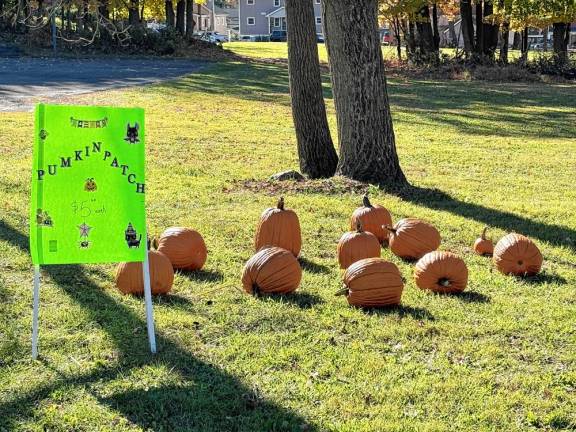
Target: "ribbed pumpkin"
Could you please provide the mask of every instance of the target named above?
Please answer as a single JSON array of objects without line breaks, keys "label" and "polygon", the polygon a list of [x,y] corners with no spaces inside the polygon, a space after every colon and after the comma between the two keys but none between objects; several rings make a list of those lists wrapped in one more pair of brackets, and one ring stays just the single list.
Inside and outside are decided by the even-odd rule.
[{"label": "ribbed pumpkin", "polygon": [[475,252],[479,255],[488,256],[492,256],[494,249],[494,245],[492,241],[486,237],[487,227],[485,227],[482,233],[480,238],[476,239],[473,248]]},{"label": "ribbed pumpkin", "polygon": [[349,266],[343,277],[343,281],[346,287],[345,292],[349,304],[360,307],[377,307],[393,305],[397,305],[400,303],[404,285],[399,269],[396,265],[381,258],[367,258],[356,262]]},{"label": "ribbed pumpkin", "polygon": [[285,209],[284,198],[280,198],[276,208],[269,208],[265,210],[261,216],[257,229],[255,240],[255,250],[258,251],[264,246],[274,246],[289,250],[296,258],[300,254],[302,242],[300,226],[298,216],[293,210]]},{"label": "ribbed pumpkin", "polygon": [[389,235],[387,230],[382,227],[385,225],[392,225],[392,217],[387,209],[379,205],[372,205],[367,194],[363,198],[363,206],[356,209],[353,213],[350,220],[350,229],[355,230],[358,222],[360,222],[364,230],[373,234],[377,237],[380,243],[387,245]]},{"label": "ribbed pumpkin", "polygon": [[196,231],[188,228],[178,227],[170,227],[161,234],[158,244],[158,250],[167,256],[175,269],[188,270],[200,270],[204,265],[207,258],[207,249],[204,241],[201,235]]},{"label": "ribbed pumpkin", "polygon": [[543,261],[543,257],[540,251],[534,242],[525,236],[516,233],[512,233],[503,237],[495,246],[493,257],[493,262],[501,273],[519,276],[532,276],[540,272]]},{"label": "ribbed pumpkin", "polygon": [[416,283],[419,288],[441,293],[450,293],[461,292],[466,288],[468,280],[468,269],[463,259],[451,252],[437,251],[433,251],[423,256],[417,263],[415,267],[415,279]]},{"label": "ribbed pumpkin", "polygon": [[295,257],[290,251],[277,247],[265,247],[249,259],[244,268],[242,279],[243,288],[247,293],[254,294],[283,294],[290,293],[296,290],[301,282],[302,272],[300,265]]},{"label": "ribbed pumpkin", "polygon": [[340,268],[345,269],[355,262],[365,258],[380,257],[380,243],[375,235],[369,232],[363,231],[362,227],[360,222],[357,222],[356,230],[345,233],[341,238],[338,244],[338,257]]},{"label": "ribbed pumpkin", "polygon": [[[151,291],[154,295],[168,293],[172,287],[174,276],[174,272],[169,259],[163,253],[153,250],[149,250],[148,255],[150,273]],[[141,262],[130,262],[128,263],[120,263],[117,267],[115,277],[115,282],[118,289],[125,294],[144,294],[143,270]]]},{"label": "ribbed pumpkin", "polygon": [[392,227],[389,226],[385,227],[390,233],[389,239],[391,251],[396,255],[405,259],[418,259],[427,253],[435,250],[440,246],[441,240],[440,234],[434,226],[424,221],[413,218],[406,218],[399,221]]}]

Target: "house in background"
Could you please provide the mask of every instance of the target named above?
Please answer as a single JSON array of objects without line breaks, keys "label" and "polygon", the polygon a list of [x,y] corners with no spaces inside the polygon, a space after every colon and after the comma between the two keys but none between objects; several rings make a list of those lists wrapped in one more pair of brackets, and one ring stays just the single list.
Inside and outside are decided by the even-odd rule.
[{"label": "house in background", "polygon": [[[275,30],[287,30],[285,7],[285,0],[238,0],[239,24],[239,31],[240,37],[247,36],[251,36],[261,38],[266,38]],[[310,0],[314,5],[316,28],[317,33],[323,34],[321,0]]]},{"label": "house in background", "polygon": [[233,32],[238,33],[239,29],[238,14],[238,8],[226,8],[214,7],[214,31],[222,34],[227,35],[229,31]]},{"label": "house in background", "polygon": [[193,8],[193,18],[195,23],[194,30],[196,32],[201,32],[209,30],[212,30],[212,17],[211,0],[204,5],[194,3]]}]

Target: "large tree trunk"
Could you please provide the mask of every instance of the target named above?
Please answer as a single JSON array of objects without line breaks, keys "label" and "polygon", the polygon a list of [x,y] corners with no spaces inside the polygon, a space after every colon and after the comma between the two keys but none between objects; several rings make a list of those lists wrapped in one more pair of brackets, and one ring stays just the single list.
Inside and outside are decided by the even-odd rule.
[{"label": "large tree trunk", "polygon": [[553,43],[554,55],[557,61],[562,62],[566,62],[568,58],[568,46],[570,34],[570,24],[564,23],[553,23]]},{"label": "large tree trunk", "polygon": [[187,38],[191,39],[193,35],[194,29],[194,0],[186,0],[186,26],[185,33]]},{"label": "large tree trunk", "polygon": [[[499,27],[500,26],[484,22],[483,25],[483,54],[493,60],[495,53],[498,43]],[[485,0],[484,3],[483,17],[490,17],[493,13],[493,4],[492,0]]]},{"label": "large tree trunk", "polygon": [[394,27],[395,37],[397,44],[396,46],[398,59],[401,63],[402,59],[402,53],[401,48],[402,44],[401,31],[400,19],[397,17],[395,17],[393,23],[394,21]]},{"label": "large tree trunk", "polygon": [[176,27],[179,32],[183,35],[185,32],[185,11],[186,7],[185,0],[180,0],[177,2],[176,13]]},{"label": "large tree trunk", "polygon": [[461,26],[461,31],[463,39],[464,47],[464,51],[467,56],[471,55],[475,48],[474,43],[474,30],[472,9],[472,5],[471,0],[460,0]]},{"label": "large tree trunk", "polygon": [[521,57],[521,63],[526,64],[528,58],[529,44],[528,45],[529,41],[528,34],[529,36],[529,30],[526,26],[522,32],[522,36]]},{"label": "large tree trunk", "polygon": [[388,99],[384,64],[379,39],[377,16],[378,12],[378,0],[323,0],[324,25],[331,70],[333,91],[337,117],[340,147],[340,159],[337,172],[352,179],[393,187],[405,185],[406,179],[400,167],[396,150],[392,119]]},{"label": "large tree trunk", "polygon": [[309,0],[287,0],[285,7],[288,30],[288,52],[290,91],[292,107],[292,114],[296,133],[300,166],[301,171],[311,178],[326,178],[334,175],[338,161],[338,157],[331,138],[323,95],[321,78],[313,3]]},{"label": "large tree trunk", "polygon": [[546,52],[548,51],[548,42],[549,32],[549,28],[547,25],[543,30],[543,51]]},{"label": "large tree trunk", "polygon": [[166,23],[167,27],[174,27],[175,25],[175,16],[173,4],[172,0],[167,0],[165,1],[165,5]]},{"label": "large tree trunk", "polygon": [[514,34],[513,42],[512,47],[514,50],[518,50],[521,49],[522,43],[522,32],[515,31]]},{"label": "large tree trunk", "polygon": [[502,23],[502,29],[500,33],[501,45],[499,59],[501,63],[507,64],[508,62],[509,42],[510,24],[507,20]]},{"label": "large tree trunk", "polygon": [[483,4],[482,0],[476,0],[476,34],[475,47],[475,51],[480,57],[484,52],[484,43],[483,28],[484,30],[483,21]]}]

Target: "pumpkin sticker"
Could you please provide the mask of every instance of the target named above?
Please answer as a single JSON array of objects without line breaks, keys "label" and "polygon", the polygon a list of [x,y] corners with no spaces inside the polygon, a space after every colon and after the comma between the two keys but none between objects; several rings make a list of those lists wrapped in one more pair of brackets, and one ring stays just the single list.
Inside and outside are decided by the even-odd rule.
[{"label": "pumpkin sticker", "polygon": [[46,211],[44,211],[41,209],[37,209],[36,214],[36,221],[38,226],[42,226],[51,227],[53,226],[53,222],[51,218]]},{"label": "pumpkin sticker", "polygon": [[139,248],[142,236],[142,234],[140,234],[137,238],[137,233],[130,222],[129,221],[127,229],[125,231],[125,239],[129,248],[136,247],[134,248]]},{"label": "pumpkin sticker", "polygon": [[76,226],[79,230],[80,239],[79,244],[80,248],[81,248],[85,249],[90,247],[91,243],[88,238],[89,235],[92,228],[92,227],[88,225],[85,222],[80,225]]},{"label": "pumpkin sticker", "polygon": [[126,137],[123,139],[131,144],[139,143],[138,142],[140,141],[138,137],[139,124],[136,122],[133,128],[132,126],[131,128],[130,123],[127,124],[127,128]]},{"label": "pumpkin sticker", "polygon": [[84,189],[88,192],[93,192],[97,190],[97,185],[93,178],[88,178],[85,183]]}]

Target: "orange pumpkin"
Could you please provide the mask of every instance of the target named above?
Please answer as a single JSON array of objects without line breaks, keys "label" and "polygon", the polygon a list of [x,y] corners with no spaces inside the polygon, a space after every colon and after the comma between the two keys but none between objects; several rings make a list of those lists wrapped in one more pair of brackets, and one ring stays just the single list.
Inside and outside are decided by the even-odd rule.
[{"label": "orange pumpkin", "polygon": [[479,255],[483,255],[490,256],[493,254],[494,249],[494,245],[492,241],[486,237],[486,234],[488,227],[485,227],[482,233],[480,238],[476,239],[473,248],[475,252]]},{"label": "orange pumpkin", "polygon": [[392,217],[387,209],[379,205],[372,205],[367,194],[363,198],[363,206],[356,209],[353,213],[350,220],[351,230],[355,230],[358,222],[360,222],[364,230],[373,234],[377,237],[380,243],[387,244],[389,235],[387,230],[382,227],[385,225],[392,225]]},{"label": "orange pumpkin", "polygon": [[396,265],[381,258],[367,258],[356,262],[349,266],[343,277],[343,281],[346,287],[345,292],[349,304],[360,307],[377,307],[393,305],[397,305],[400,303],[404,285],[399,269]]},{"label": "orange pumpkin", "polygon": [[[172,287],[174,276],[174,272],[169,259],[162,253],[151,249],[148,253],[148,257],[150,273],[151,291],[154,295],[168,293]],[[143,270],[141,262],[130,262],[128,263],[120,263],[117,267],[115,277],[115,282],[118,289],[125,294],[144,294]]]},{"label": "orange pumpkin", "polygon": [[440,234],[434,226],[424,221],[412,218],[408,218],[398,221],[394,227],[387,226],[386,228],[390,233],[389,239],[391,251],[396,255],[404,259],[418,259],[427,253],[435,250],[440,246],[441,240]]},{"label": "orange pumpkin", "polygon": [[243,288],[247,293],[254,294],[283,294],[290,293],[296,290],[300,283],[302,275],[302,271],[299,263],[292,253],[284,249],[277,247],[265,247],[249,259],[244,268],[242,279]]},{"label": "orange pumpkin", "polygon": [[204,241],[201,235],[196,231],[188,228],[178,227],[173,227],[166,230],[162,233],[158,242],[158,250],[167,256],[175,269],[188,270],[200,270],[204,265],[207,258],[207,249]]},{"label": "orange pumpkin", "polygon": [[512,274],[518,276],[533,276],[540,272],[543,261],[543,257],[540,251],[534,242],[528,238],[520,234],[512,233],[503,237],[496,245],[493,256],[493,262],[501,273],[506,274]]},{"label": "orange pumpkin", "polygon": [[339,241],[337,251],[340,268],[345,269],[349,267],[352,263],[365,258],[380,257],[380,243],[375,235],[369,232],[363,231],[360,221],[357,225],[356,231],[351,231],[344,234]]},{"label": "orange pumpkin", "polygon": [[302,242],[300,226],[298,216],[293,210],[285,209],[284,198],[280,198],[276,208],[269,208],[265,210],[261,216],[257,229],[255,240],[255,250],[258,251],[264,246],[276,246],[288,250],[296,257],[300,254]]},{"label": "orange pumpkin", "polygon": [[427,289],[434,292],[445,293],[450,293],[461,292],[466,288],[468,280],[468,270],[464,260],[451,252],[437,251],[433,251],[423,256],[417,263],[415,269],[415,279],[417,286],[421,289]]}]

